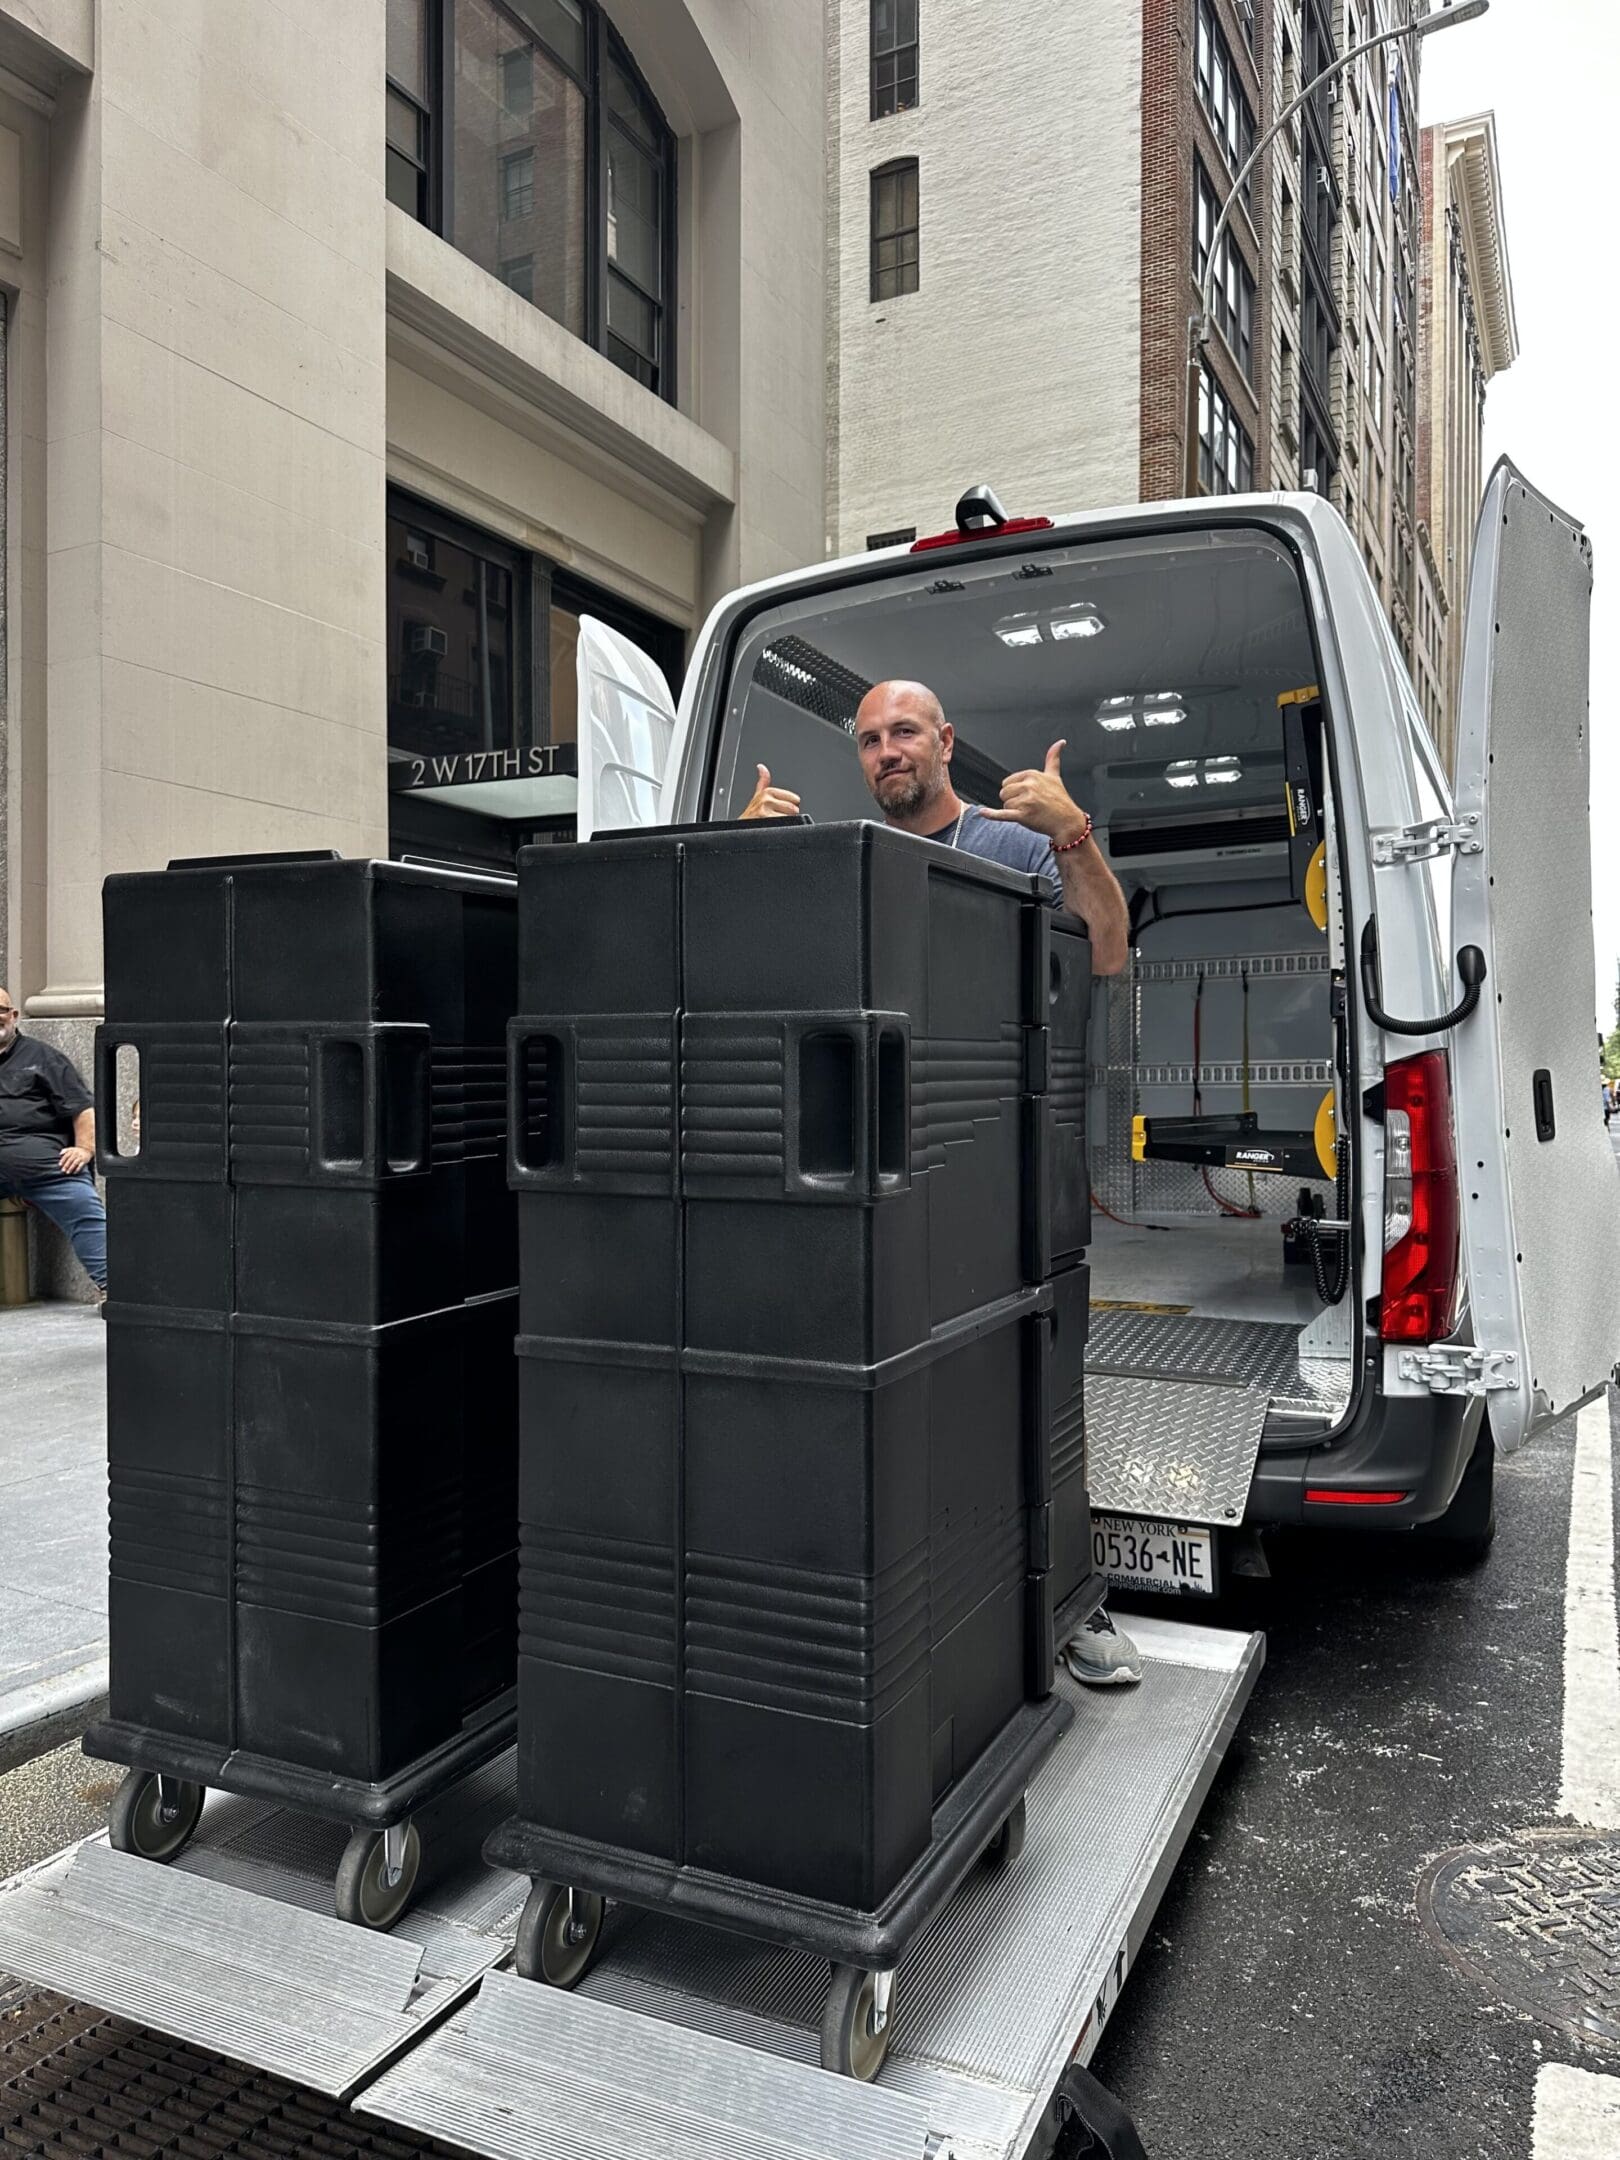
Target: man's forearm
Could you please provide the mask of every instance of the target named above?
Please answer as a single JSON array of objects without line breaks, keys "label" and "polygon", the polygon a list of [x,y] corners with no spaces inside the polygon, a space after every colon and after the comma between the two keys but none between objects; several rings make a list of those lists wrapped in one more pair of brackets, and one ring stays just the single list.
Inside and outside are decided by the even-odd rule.
[{"label": "man's forearm", "polygon": [[1079,848],[1067,849],[1057,857],[1061,876],[1066,910],[1085,919],[1091,941],[1093,974],[1106,976],[1119,973],[1127,963],[1129,939],[1128,912],[1122,889],[1094,839]]},{"label": "man's forearm", "polygon": [[73,1125],[73,1144],[93,1157],[96,1147],[95,1114],[93,1109],[87,1108],[76,1115]]}]

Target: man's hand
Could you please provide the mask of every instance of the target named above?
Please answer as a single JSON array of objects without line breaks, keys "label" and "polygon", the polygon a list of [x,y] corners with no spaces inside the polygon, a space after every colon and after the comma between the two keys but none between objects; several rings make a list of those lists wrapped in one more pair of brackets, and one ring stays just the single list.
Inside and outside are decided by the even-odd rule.
[{"label": "man's hand", "polygon": [[72,1176],[80,1174],[87,1169],[92,1159],[92,1152],[74,1144],[61,1149],[59,1156],[59,1166],[63,1175]]},{"label": "man's hand", "polygon": [[800,814],[800,797],[793,792],[773,786],[768,768],[762,763],[756,767],[758,777],[755,792],[739,816],[744,820],[795,818]]},{"label": "man's hand", "polygon": [[1042,770],[1029,769],[1010,774],[1001,786],[1002,810],[982,810],[981,815],[992,820],[1018,822],[1057,845],[1076,840],[1086,828],[1086,817],[1070,796],[1061,778],[1061,757],[1066,741],[1061,739],[1050,746]]}]

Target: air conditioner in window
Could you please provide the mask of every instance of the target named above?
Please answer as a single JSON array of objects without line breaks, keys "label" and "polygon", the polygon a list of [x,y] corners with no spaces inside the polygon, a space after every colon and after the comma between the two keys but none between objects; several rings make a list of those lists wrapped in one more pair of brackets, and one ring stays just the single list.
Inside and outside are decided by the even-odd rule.
[{"label": "air conditioner in window", "polygon": [[444,657],[447,652],[447,634],[438,626],[427,624],[415,624],[410,627],[409,638],[409,651],[413,657]]}]

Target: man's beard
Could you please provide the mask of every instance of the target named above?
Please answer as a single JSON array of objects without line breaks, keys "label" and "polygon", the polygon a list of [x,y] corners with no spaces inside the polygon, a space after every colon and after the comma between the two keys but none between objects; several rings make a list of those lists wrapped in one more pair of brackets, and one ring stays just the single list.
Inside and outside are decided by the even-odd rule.
[{"label": "man's beard", "polygon": [[942,791],[945,781],[944,758],[937,756],[925,773],[901,771],[879,779],[874,794],[886,817],[903,821],[913,818]]},{"label": "man's beard", "polygon": [[896,774],[879,783],[878,801],[887,816],[908,820],[924,806],[930,792],[927,781],[920,775]]}]

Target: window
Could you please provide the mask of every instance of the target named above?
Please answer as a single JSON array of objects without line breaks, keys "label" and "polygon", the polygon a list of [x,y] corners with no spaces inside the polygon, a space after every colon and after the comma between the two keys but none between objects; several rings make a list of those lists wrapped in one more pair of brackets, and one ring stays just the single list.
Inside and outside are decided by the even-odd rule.
[{"label": "window", "polygon": [[501,165],[502,185],[502,218],[508,221],[532,217],[534,210],[534,154],[531,148],[504,155]]},{"label": "window", "polygon": [[871,0],[871,116],[873,121],[916,106],[918,99],[918,0]]},{"label": "window", "polygon": [[1385,370],[1375,353],[1370,335],[1363,348],[1363,389],[1370,420],[1381,437],[1384,423],[1385,409]]},{"label": "window", "polygon": [[1300,326],[1302,355],[1306,371],[1310,374],[1320,395],[1325,399],[1330,389],[1331,358],[1337,344],[1337,327],[1330,306],[1313,275],[1307,275],[1304,284]]},{"label": "window", "polygon": [[1302,482],[1326,497],[1330,496],[1332,482],[1337,470],[1337,461],[1326,432],[1319,424],[1307,401],[1302,403],[1300,434],[1300,463]]},{"label": "window", "polygon": [[392,488],[387,501],[386,538],[390,848],[452,860],[479,860],[510,868],[513,847],[530,836],[523,824],[498,822],[418,791],[467,781],[452,762],[473,752],[497,755],[474,769],[473,777],[499,781],[519,776],[530,748],[573,744],[579,735],[575,662],[581,615],[589,613],[619,630],[644,650],[678,691],[685,647],[682,633],[619,598],[424,502]]},{"label": "window", "polygon": [[387,528],[388,618],[388,736],[390,756],[450,756],[467,751],[511,748],[519,740],[518,653],[525,637],[516,551],[402,497],[391,498]]},{"label": "window", "polygon": [[386,24],[386,189],[388,198],[418,220],[428,217],[428,167],[430,144],[430,90],[424,0],[388,0]]},{"label": "window", "polygon": [[1254,484],[1252,441],[1242,426],[1224,390],[1205,363],[1201,371],[1199,395],[1199,478],[1202,491],[1213,494],[1249,492]]},{"label": "window", "polygon": [[[1246,379],[1253,381],[1252,335],[1255,287],[1229,223],[1222,235],[1212,294],[1212,314]],[[1201,293],[1209,270],[1209,249],[1219,217],[1219,203],[1201,164],[1195,158],[1195,278]]]},{"label": "window", "polygon": [[916,291],[919,283],[919,167],[915,159],[880,168],[871,175],[871,227],[870,296],[874,303]]},{"label": "window", "polygon": [[1254,148],[1255,123],[1229,44],[1214,11],[1214,0],[1198,0],[1195,49],[1195,80],[1200,101],[1221,146],[1232,180]]},{"label": "window", "polygon": [[428,225],[534,305],[663,397],[673,397],[672,354],[674,138],[597,0],[387,0],[387,179],[389,199]]}]

